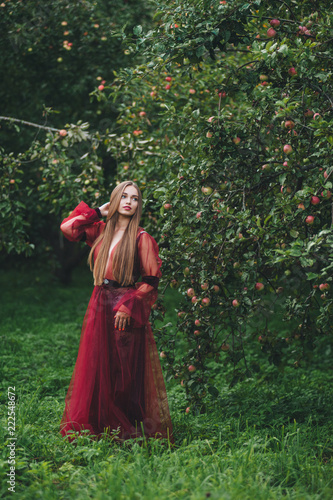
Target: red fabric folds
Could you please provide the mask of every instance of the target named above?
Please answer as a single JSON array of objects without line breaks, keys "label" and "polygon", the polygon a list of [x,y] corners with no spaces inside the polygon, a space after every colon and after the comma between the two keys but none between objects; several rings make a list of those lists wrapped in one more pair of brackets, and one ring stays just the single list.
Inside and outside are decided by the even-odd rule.
[{"label": "red fabric folds", "polygon": [[[149,318],[151,307],[157,299],[158,293],[156,289],[151,285],[144,282],[135,284],[135,289],[129,290],[127,294],[122,297],[114,308],[114,312],[120,311],[128,313],[131,317],[131,321],[134,327],[139,327],[145,325]],[[154,276],[160,278],[162,274],[160,270],[162,262],[158,255],[159,250],[156,242],[152,236],[145,232],[139,234],[138,245],[138,249],[140,272],[140,276]]]},{"label": "red fabric folds", "polygon": [[95,210],[90,208],[85,202],[81,201],[79,205],[74,209],[68,217],[63,220],[60,227],[67,239],[74,242],[81,240],[84,235],[86,237],[85,242],[91,247],[96,238],[98,237],[104,228],[105,222],[100,220]]},{"label": "red fabric folds", "polygon": [[[138,282],[131,286],[115,288],[109,285],[95,286],[84,318],[77,359],[65,400],[65,407],[60,426],[61,434],[70,438],[70,430],[79,431],[86,429],[99,437],[104,433],[118,429],[120,439],[142,436],[142,426],[146,437],[167,438],[174,444],[172,424],[169,410],[165,385],[156,344],[149,320],[150,309],[157,297],[157,291],[152,285]],[[96,211],[90,208],[82,201],[61,224],[61,228],[67,238],[73,241],[79,241],[85,233],[89,247],[103,228],[105,222],[99,221]],[[135,276],[161,276],[160,269],[162,262],[158,255],[158,247],[156,241],[139,227],[137,242],[139,259],[136,264]],[[131,323],[122,332],[114,328],[114,317],[117,310],[126,311],[131,317]],[[105,277],[113,281],[110,258]]]}]

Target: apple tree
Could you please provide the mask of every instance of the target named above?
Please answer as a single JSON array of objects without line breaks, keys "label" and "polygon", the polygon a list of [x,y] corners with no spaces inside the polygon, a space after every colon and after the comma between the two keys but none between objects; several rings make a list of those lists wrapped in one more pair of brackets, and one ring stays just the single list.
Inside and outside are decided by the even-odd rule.
[{"label": "apple tree", "polygon": [[113,35],[118,30],[125,34],[139,23],[146,27],[151,21],[151,7],[145,2],[128,0],[85,2],[62,0],[58,2],[39,2],[12,0],[0,4],[1,19],[0,64],[4,69],[0,83],[1,115],[0,119],[1,135],[0,157],[1,217],[0,248],[7,261],[12,255],[33,256],[51,266],[62,279],[69,279],[71,269],[82,257],[83,250],[76,246],[71,246],[59,236],[59,219],[83,197],[90,203],[98,203],[98,197],[108,190],[115,174],[114,161],[106,152],[100,136],[118,114],[116,107],[109,107],[105,114],[105,101],[91,102],[91,93],[103,94],[104,86],[112,84],[115,73],[121,66],[128,66],[139,60],[121,46],[121,38]]},{"label": "apple tree", "polygon": [[[146,55],[146,63],[121,73],[106,95],[121,108],[116,129],[105,133],[108,149],[117,160],[119,179],[135,178],[142,183],[146,197],[146,208],[154,232],[159,231],[159,240],[164,266],[163,286],[171,285],[184,296],[178,311],[178,336],[164,330],[161,338],[165,368],[184,386],[191,402],[201,408],[207,391],[214,397],[217,393],[208,363],[231,364],[235,367],[230,380],[231,385],[260,370],[264,355],[280,370],[285,366],[306,366],[317,346],[332,341],[333,214],[332,209],[332,49],[332,12],[325,4],[318,7],[310,2],[276,1],[176,1],[172,3],[157,2],[156,28],[147,32],[137,25],[132,40],[126,39],[128,50]],[[177,346],[179,338],[185,339],[186,347],[180,355]],[[247,357],[256,344],[258,354]]]}]

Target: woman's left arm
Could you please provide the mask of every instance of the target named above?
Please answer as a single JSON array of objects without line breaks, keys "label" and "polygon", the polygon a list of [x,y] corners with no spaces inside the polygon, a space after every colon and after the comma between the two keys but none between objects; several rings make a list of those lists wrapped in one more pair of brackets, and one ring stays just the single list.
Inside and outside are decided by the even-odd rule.
[{"label": "woman's left arm", "polygon": [[154,238],[145,232],[140,235],[138,243],[138,252],[140,264],[140,271],[142,278],[142,282],[136,283],[135,288],[128,291],[117,304],[114,309],[114,314],[118,311],[126,313],[131,316],[131,325],[139,327],[144,326],[148,321],[152,306],[158,298],[158,287],[159,279],[162,275],[160,270],[162,262],[159,256],[159,248]]}]

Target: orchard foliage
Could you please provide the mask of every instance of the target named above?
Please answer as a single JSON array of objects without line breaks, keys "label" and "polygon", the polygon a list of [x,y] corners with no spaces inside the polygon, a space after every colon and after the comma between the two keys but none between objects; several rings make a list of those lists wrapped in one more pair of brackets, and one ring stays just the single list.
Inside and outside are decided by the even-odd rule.
[{"label": "orchard foliage", "polygon": [[113,162],[102,150],[101,134],[117,116],[117,109],[109,106],[105,114],[105,101],[93,102],[90,93],[102,94],[104,85],[111,85],[116,71],[122,66],[133,63],[133,56],[121,46],[121,37],[115,35],[116,31],[130,32],[138,22],[146,26],[152,16],[150,6],[139,0],[67,1],[38,1],[4,0],[0,5],[0,65],[4,69],[0,83],[1,117],[0,173],[1,199],[1,229],[0,250],[12,254],[37,255],[54,268],[64,265],[63,260],[73,261],[70,249],[59,235],[59,220],[66,206],[68,210],[80,199],[91,196],[90,201],[96,201],[101,191],[105,193],[115,175]]},{"label": "orchard foliage", "polygon": [[[211,365],[234,364],[233,384],[260,370],[264,355],[281,370],[285,364],[305,367],[316,347],[332,339],[332,272],[333,268],[332,191],[333,166],[332,161],[332,34],[333,14],[326,3],[293,0],[217,1],[184,0],[169,2],[155,1],[155,23],[150,30],[141,24],[134,27],[131,37],[120,30],[114,35],[128,55],[140,55],[144,63],[115,72],[113,83],[93,92],[105,112],[119,110],[118,118],[84,140],[75,160],[71,161],[71,151],[77,151],[80,126],[69,140],[50,133],[45,146],[36,146],[43,159],[39,179],[33,181],[58,215],[64,205],[70,210],[74,200],[92,201],[109,195],[110,183],[103,161],[112,158],[118,182],[128,179],[137,180],[145,197],[145,227],[158,241],[163,261],[163,278],[160,284],[161,296],[168,283],[184,296],[178,311],[177,335],[168,334],[168,326],[160,330],[163,362],[170,376],[179,380],[192,403],[200,407],[207,392],[216,397]],[[1,183],[8,186],[8,200],[14,199],[8,169]],[[159,319],[164,312],[161,302],[152,317]],[[260,355],[247,357],[245,353],[256,349]],[[59,168],[54,168],[54,160],[59,160]],[[179,341],[184,351],[179,355]]]},{"label": "orchard foliage", "polygon": [[[103,130],[103,120],[109,119],[115,116],[116,110],[108,110],[108,116],[104,114],[103,102],[97,107],[89,102],[89,93],[104,81],[109,84],[113,81],[114,71],[133,62],[133,58],[121,49],[121,39],[113,37],[116,31],[123,29],[124,33],[132,31],[133,26],[140,23],[146,26],[151,17],[149,5],[141,0],[116,0],[78,1],[60,0],[56,2],[49,0],[4,0],[0,5],[0,65],[3,69],[0,85],[1,115],[10,116],[39,123],[46,121],[61,129],[68,122],[86,121]],[[13,135],[4,127],[1,143],[19,152],[34,136],[26,131],[13,139]],[[50,116],[45,115],[45,106],[58,112]]]},{"label": "orchard foliage", "polygon": [[[248,364],[245,344],[256,341],[270,361],[281,368],[286,362],[298,366],[309,358],[319,339],[332,333],[332,198],[332,49],[330,44],[333,16],[323,5],[317,12],[311,2],[258,2],[173,2],[171,6],[158,1],[156,29],[145,34],[139,26],[134,32],[137,38],[130,50],[143,51],[150,62],[120,77],[109,96],[122,101],[123,111],[119,117],[117,135],[109,135],[109,150],[119,163],[120,180],[133,176],[147,185],[148,198],[147,205],[156,216],[161,235],[160,244],[164,267],[164,277],[184,295],[184,302],[179,308],[178,330],[186,337],[188,350],[181,359],[176,358],[175,339],[164,332],[162,345],[167,369],[186,387],[187,393],[197,402],[207,393],[216,394],[206,363],[213,357],[219,363],[233,363],[235,367],[233,383],[260,369],[259,363]],[[273,325],[286,321],[287,336]],[[270,30],[273,23],[275,35]]]}]

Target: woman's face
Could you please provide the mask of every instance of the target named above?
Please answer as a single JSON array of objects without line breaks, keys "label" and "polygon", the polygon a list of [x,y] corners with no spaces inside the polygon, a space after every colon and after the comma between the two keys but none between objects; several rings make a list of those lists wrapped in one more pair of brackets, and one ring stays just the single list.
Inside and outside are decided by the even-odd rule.
[{"label": "woman's face", "polygon": [[138,205],[139,199],[137,190],[133,185],[129,185],[124,188],[119,205],[118,209],[118,213],[125,216],[132,216],[136,211]]}]

